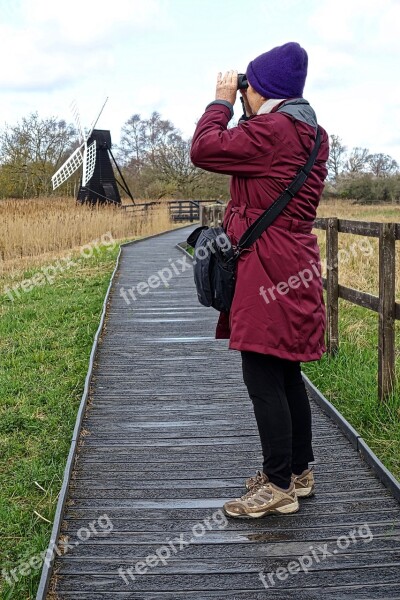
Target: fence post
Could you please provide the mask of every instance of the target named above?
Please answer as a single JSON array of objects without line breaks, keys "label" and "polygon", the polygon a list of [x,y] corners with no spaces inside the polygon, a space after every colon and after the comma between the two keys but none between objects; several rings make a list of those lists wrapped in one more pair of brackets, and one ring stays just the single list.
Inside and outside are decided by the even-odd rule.
[{"label": "fence post", "polygon": [[217,219],[217,209],[216,205],[212,205],[212,227],[216,227],[218,226]]},{"label": "fence post", "polygon": [[326,243],[327,267],[327,348],[328,354],[333,355],[337,354],[339,347],[339,323],[338,319],[339,305],[339,297],[338,288],[339,284],[338,265],[338,221],[337,217],[327,218]]},{"label": "fence post", "polygon": [[204,226],[206,224],[205,221],[205,209],[204,205],[200,204],[199,205],[199,218],[200,226]]},{"label": "fence post", "polygon": [[380,223],[379,248],[379,336],[378,347],[379,351],[378,378],[378,390],[379,398],[382,402],[393,391],[395,378],[395,224],[391,223]]}]

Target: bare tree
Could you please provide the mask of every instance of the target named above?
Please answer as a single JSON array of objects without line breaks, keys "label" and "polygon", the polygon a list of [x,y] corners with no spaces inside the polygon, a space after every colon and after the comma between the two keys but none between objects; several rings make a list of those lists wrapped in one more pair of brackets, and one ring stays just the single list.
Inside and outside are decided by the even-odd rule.
[{"label": "bare tree", "polygon": [[139,114],[133,114],[122,127],[121,132],[121,141],[119,149],[119,153],[122,160],[125,164],[129,163],[139,171],[144,158],[144,154],[145,150],[144,145],[144,131],[143,122]]},{"label": "bare tree", "polygon": [[346,163],[347,171],[352,174],[360,173],[364,173],[368,171],[369,167],[369,163],[370,157],[369,150],[365,148],[354,147],[351,152]]},{"label": "bare tree", "polygon": [[347,147],[343,145],[341,138],[334,134],[330,136],[330,148],[329,157],[327,165],[330,178],[336,182],[341,171],[342,171],[345,161],[345,154],[347,150]]},{"label": "bare tree", "polygon": [[190,159],[190,148],[191,144],[190,140],[184,140],[179,134],[175,134],[172,138],[169,139],[169,143],[160,145],[155,153],[153,157],[153,164],[159,174],[160,179],[173,186],[184,196],[188,195],[196,189],[200,183],[203,177],[203,171],[194,166]]},{"label": "bare tree", "polygon": [[[127,172],[136,182],[141,181],[145,187],[142,193],[147,196],[147,189],[159,197],[168,194],[189,195],[197,186],[203,176],[203,172],[194,166],[190,159],[190,141],[184,139],[180,131],[168,120],[163,120],[158,112],[153,112],[148,119],[143,119],[136,113],[123,125],[120,149],[120,156]],[[133,185],[137,193],[137,186]]]},{"label": "bare tree", "polygon": [[26,197],[51,193],[51,176],[64,157],[67,151],[73,146],[75,139],[75,131],[73,126],[55,118],[41,119],[37,113],[33,113],[14,126],[6,125],[4,131],[0,133],[0,159],[2,170],[10,174],[13,182],[15,195]]},{"label": "bare tree", "polygon": [[372,173],[377,177],[387,177],[397,172],[399,168],[398,163],[390,156],[382,153],[377,153],[379,154],[374,154],[369,157],[369,165]]}]

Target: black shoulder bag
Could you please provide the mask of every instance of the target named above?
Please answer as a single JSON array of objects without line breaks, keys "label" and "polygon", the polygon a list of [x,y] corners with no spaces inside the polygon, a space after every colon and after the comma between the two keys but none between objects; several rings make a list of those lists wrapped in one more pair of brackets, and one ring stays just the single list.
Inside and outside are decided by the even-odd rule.
[{"label": "black shoulder bag", "polygon": [[320,130],[318,126],[315,144],[307,163],[300,170],[291,183],[273,203],[242,235],[236,246],[233,245],[222,227],[213,228],[206,226],[196,228],[187,239],[188,245],[194,248],[194,278],[199,302],[206,307],[213,306],[217,311],[229,312],[234,294],[236,278],[236,262],[241,253],[252,245],[273,222],[302,187],[307,179],[315,162],[321,143],[321,135]]}]

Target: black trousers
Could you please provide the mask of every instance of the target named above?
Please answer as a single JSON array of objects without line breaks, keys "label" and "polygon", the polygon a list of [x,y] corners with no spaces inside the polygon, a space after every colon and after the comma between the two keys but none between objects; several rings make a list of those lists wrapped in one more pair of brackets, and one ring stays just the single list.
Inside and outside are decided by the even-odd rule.
[{"label": "black trousers", "polygon": [[268,355],[252,352],[242,351],[243,378],[253,405],[261,441],[263,456],[263,470],[272,483],[285,489],[289,486],[292,473],[299,474],[308,467],[308,463],[314,460],[312,445],[312,432],[311,413],[309,401],[301,374],[300,362],[291,361]]}]

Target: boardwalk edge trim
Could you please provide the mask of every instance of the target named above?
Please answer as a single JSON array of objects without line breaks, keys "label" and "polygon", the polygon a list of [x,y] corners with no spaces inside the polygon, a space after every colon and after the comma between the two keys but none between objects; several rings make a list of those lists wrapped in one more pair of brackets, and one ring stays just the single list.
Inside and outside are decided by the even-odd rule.
[{"label": "boardwalk edge trim", "polygon": [[301,373],[305,382],[307,390],[310,396],[316,403],[331,419],[335,423],[336,423],[344,434],[349,440],[357,452],[361,457],[374,472],[377,477],[381,482],[392,494],[396,500],[400,503],[400,483],[388,469],[383,464],[361,436],[343,416],[312,383],[304,373]]}]

